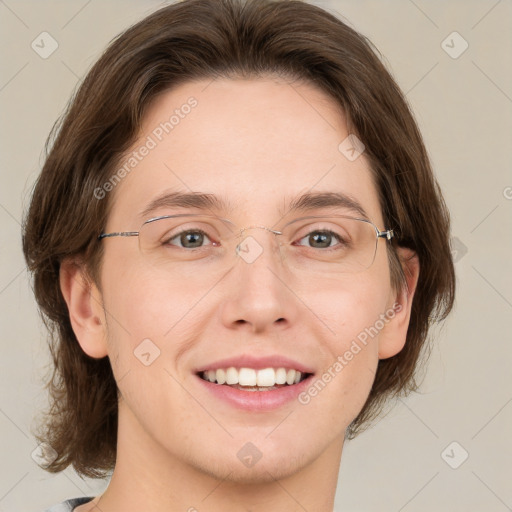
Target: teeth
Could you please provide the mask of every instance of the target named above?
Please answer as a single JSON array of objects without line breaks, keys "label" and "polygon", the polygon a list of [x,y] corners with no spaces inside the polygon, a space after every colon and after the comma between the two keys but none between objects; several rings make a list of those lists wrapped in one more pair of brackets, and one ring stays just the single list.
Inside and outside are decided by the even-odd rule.
[{"label": "teeth", "polygon": [[238,369],[234,367],[230,367],[226,369],[209,370],[202,372],[202,377],[206,380],[220,384],[247,386],[270,387],[287,384],[291,385],[299,383],[302,379],[303,375],[300,371],[293,369],[286,369],[281,367],[276,369],[272,368],[268,368],[257,370],[245,367]]},{"label": "teeth", "polygon": [[239,379],[237,370],[233,367],[231,367],[226,370],[226,384],[230,385],[234,384],[238,384]]},{"label": "teeth", "polygon": [[[273,368],[265,368],[267,369],[258,370],[257,375],[256,382],[257,386],[265,386],[267,387],[275,385],[276,378],[275,377],[275,372]],[[240,375],[243,373],[241,369]]]},{"label": "teeth", "polygon": [[[218,384],[224,384],[226,381],[226,372],[222,369],[220,369],[215,372],[215,370],[213,371],[214,375],[214,379],[211,381],[215,382],[215,380],[216,380]],[[216,374],[216,379],[215,377]]]},{"label": "teeth", "polygon": [[287,373],[285,368],[278,368],[276,372],[276,384],[284,384],[286,383],[286,379]]},{"label": "teeth", "polygon": [[257,374],[254,369],[246,368],[241,368],[238,374],[238,384],[246,386],[255,386],[257,381]]}]

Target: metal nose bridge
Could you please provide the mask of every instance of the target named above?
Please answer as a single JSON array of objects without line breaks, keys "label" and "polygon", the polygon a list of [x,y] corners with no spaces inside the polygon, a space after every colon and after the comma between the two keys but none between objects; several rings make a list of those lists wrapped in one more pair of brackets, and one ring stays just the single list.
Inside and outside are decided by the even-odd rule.
[{"label": "metal nose bridge", "polygon": [[243,233],[245,230],[257,228],[264,229],[271,232],[275,234],[282,235],[283,233],[264,226],[247,226],[249,227],[240,228],[240,235],[243,235]]}]

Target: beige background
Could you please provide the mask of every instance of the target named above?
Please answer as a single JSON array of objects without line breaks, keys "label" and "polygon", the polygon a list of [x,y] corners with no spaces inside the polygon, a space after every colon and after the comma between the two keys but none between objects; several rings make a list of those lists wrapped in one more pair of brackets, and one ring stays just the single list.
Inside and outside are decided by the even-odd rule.
[{"label": "beige background", "polygon": [[[376,44],[414,109],[451,212],[457,253],[458,297],[455,311],[439,334],[420,393],[403,400],[376,426],[345,446],[340,472],[335,511],[415,512],[420,511],[499,512],[512,509],[512,369],[512,239],[512,1],[433,1],[421,0],[371,1],[326,0],[314,2],[343,17]],[[109,41],[124,28],[162,5],[155,1],[48,1],[0,0],[1,65],[0,70],[1,139],[0,188],[0,333],[2,345],[0,411],[0,512],[37,512],[65,498],[99,494],[107,482],[82,480],[70,469],[53,476],[42,470],[30,456],[37,445],[30,434],[31,421],[46,397],[41,381],[48,356],[45,343],[46,336],[36,310],[20,249],[20,223],[29,192],[41,166],[43,145],[49,131],[79,81]],[[42,31],[48,31],[60,46],[48,59],[42,59],[30,46]],[[461,51],[464,41],[450,34],[456,30],[470,46],[457,59],[449,55]],[[469,458],[455,470],[461,460],[466,450]]]}]

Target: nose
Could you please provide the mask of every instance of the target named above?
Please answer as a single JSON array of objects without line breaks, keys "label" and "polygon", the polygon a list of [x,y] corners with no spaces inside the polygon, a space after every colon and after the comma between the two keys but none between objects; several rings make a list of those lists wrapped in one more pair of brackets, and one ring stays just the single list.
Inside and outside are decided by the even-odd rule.
[{"label": "nose", "polygon": [[257,232],[253,230],[261,226],[252,226],[242,230],[242,236],[238,243],[236,265],[230,275],[229,287],[222,308],[222,321],[225,327],[232,329],[241,329],[256,333],[269,332],[276,329],[284,329],[290,327],[298,318],[298,301],[292,290],[293,285],[290,274],[283,263],[279,246],[279,235],[268,228],[264,228]]}]

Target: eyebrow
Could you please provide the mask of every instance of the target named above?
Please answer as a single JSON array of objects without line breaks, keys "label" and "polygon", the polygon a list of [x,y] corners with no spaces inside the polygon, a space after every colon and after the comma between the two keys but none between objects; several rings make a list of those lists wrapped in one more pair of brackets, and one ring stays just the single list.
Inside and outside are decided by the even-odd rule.
[{"label": "eyebrow", "polygon": [[[309,192],[288,201],[287,209],[291,212],[307,212],[318,209],[333,208],[341,208],[350,210],[368,221],[368,216],[362,205],[354,198],[344,193],[338,192]],[[287,204],[285,200],[285,205]]]},{"label": "eyebrow", "polygon": [[[158,210],[164,208],[190,208],[200,210],[208,210],[212,213],[219,214],[229,214],[233,212],[236,205],[224,198],[210,193],[175,191],[177,192],[166,192],[151,201],[140,214],[142,218],[146,218]],[[305,213],[319,209],[325,209],[340,208],[347,209],[368,220],[368,216],[362,205],[354,198],[344,193],[338,192],[308,192],[297,197],[284,199],[284,210],[278,210],[282,218],[290,213]]]},{"label": "eyebrow", "polygon": [[213,194],[196,192],[178,192],[166,192],[151,201],[141,213],[142,218],[146,218],[158,209],[167,208],[191,208],[201,210],[209,210],[216,213],[230,213],[235,208],[227,200],[219,196]]}]

